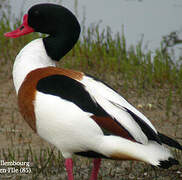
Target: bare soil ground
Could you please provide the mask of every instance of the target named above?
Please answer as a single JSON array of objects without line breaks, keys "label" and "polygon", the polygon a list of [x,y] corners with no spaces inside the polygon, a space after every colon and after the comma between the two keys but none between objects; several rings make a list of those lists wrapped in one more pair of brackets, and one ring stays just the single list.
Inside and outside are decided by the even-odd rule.
[{"label": "bare soil ground", "polygon": [[[50,180],[66,179],[66,175],[64,167],[64,162],[60,155],[59,151],[36,135],[30,128],[22,118],[18,111],[16,94],[13,85],[11,73],[12,63],[9,62],[5,64],[0,63],[1,67],[0,68],[0,169],[5,168],[1,163],[2,160],[7,161],[24,161],[27,159],[31,164],[31,173],[8,173],[10,174],[0,172],[0,179],[52,179]],[[140,94],[135,88],[125,89],[124,87],[122,79],[119,74],[115,76],[111,75],[99,75],[91,71],[90,74],[95,75],[106,82],[120,93],[132,104],[145,114],[151,121],[159,131],[177,140],[182,143],[182,97],[180,97],[176,94],[175,89],[170,90],[170,87],[150,89],[144,89]],[[182,179],[182,153],[178,151],[173,151],[174,154],[180,162],[180,166],[175,166],[167,170],[152,167],[149,165],[139,162],[118,161],[104,160],[103,161],[99,175],[99,180],[116,180],[139,179],[150,180],[154,179],[161,180],[178,180]],[[77,180],[83,179],[84,180],[88,179],[91,169],[91,160],[79,157],[74,157],[75,165],[74,173]],[[45,155],[40,153],[41,150],[45,150]],[[51,149],[54,149],[53,153],[51,155]]]}]

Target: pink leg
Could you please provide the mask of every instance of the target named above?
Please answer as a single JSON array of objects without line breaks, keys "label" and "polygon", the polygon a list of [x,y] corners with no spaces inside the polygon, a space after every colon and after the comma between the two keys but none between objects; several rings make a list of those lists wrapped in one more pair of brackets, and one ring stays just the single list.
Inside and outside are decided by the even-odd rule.
[{"label": "pink leg", "polygon": [[101,163],[101,159],[95,159],[94,158],[92,171],[91,175],[90,180],[97,180],[98,173]]},{"label": "pink leg", "polygon": [[74,180],[73,173],[73,162],[71,158],[69,158],[65,160],[65,165],[68,177],[68,180]]}]

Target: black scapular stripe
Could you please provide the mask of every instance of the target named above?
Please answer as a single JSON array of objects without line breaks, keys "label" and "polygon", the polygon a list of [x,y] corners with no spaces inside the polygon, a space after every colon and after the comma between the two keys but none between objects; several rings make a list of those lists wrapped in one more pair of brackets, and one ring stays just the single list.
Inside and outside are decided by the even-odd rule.
[{"label": "black scapular stripe", "polygon": [[50,94],[56,96],[61,97],[61,98],[69,101],[72,102],[82,109],[83,111],[92,113],[93,114],[97,116],[108,117],[109,115],[104,111],[102,107],[93,100],[88,92],[85,90],[84,85],[83,85],[77,81],[64,75],[53,75],[40,79],[39,82],[37,84],[37,90],[41,92],[46,94]]}]

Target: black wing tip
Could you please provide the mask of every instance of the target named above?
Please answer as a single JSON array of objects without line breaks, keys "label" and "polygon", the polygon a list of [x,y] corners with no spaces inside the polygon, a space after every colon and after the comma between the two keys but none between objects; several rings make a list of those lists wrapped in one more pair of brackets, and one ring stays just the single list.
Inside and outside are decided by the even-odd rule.
[{"label": "black wing tip", "polygon": [[167,169],[172,166],[174,165],[178,165],[180,163],[175,159],[170,157],[170,158],[167,159],[169,160],[160,161],[160,164],[157,166],[161,168]]},{"label": "black wing tip", "polygon": [[175,140],[163,134],[158,132],[158,134],[160,138],[160,139],[162,142],[163,143],[171,147],[173,147],[177,149],[182,150],[182,145],[181,145]]},{"label": "black wing tip", "polygon": [[148,124],[142,119],[137,115],[129,109],[125,107],[123,107],[131,116],[140,127],[143,132],[147,137],[149,140],[155,141],[159,144],[161,145],[162,143],[160,138],[156,132],[151,128],[149,124]]}]

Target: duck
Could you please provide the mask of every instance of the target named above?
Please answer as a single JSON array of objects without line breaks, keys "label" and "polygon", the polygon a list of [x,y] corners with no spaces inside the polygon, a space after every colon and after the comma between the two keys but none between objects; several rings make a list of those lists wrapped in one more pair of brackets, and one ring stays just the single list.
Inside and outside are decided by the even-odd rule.
[{"label": "duck", "polygon": [[182,146],[175,140],[157,131],[148,118],[139,111],[120,95],[120,94],[105,83],[94,77],[85,73],[74,70],[61,68],[56,67],[56,63],[72,49],[78,40],[81,30],[80,25],[75,15],[65,7],[56,4],[46,3],[33,5],[23,17],[23,22],[21,26],[15,30],[4,34],[6,37],[15,38],[31,33],[36,32],[47,34],[46,37],[36,39],[27,44],[19,53],[16,57],[13,67],[13,80],[18,100],[18,105],[21,115],[37,135],[56,147],[60,150],[65,160],[64,164],[67,174],[68,180],[74,180],[72,155],[77,155],[90,158],[93,158],[93,166],[89,180],[97,180],[101,163],[101,159],[141,161],[156,167],[164,168],[168,168],[179,163],[173,156],[169,149],[165,145],[173,147],[182,151]]}]

